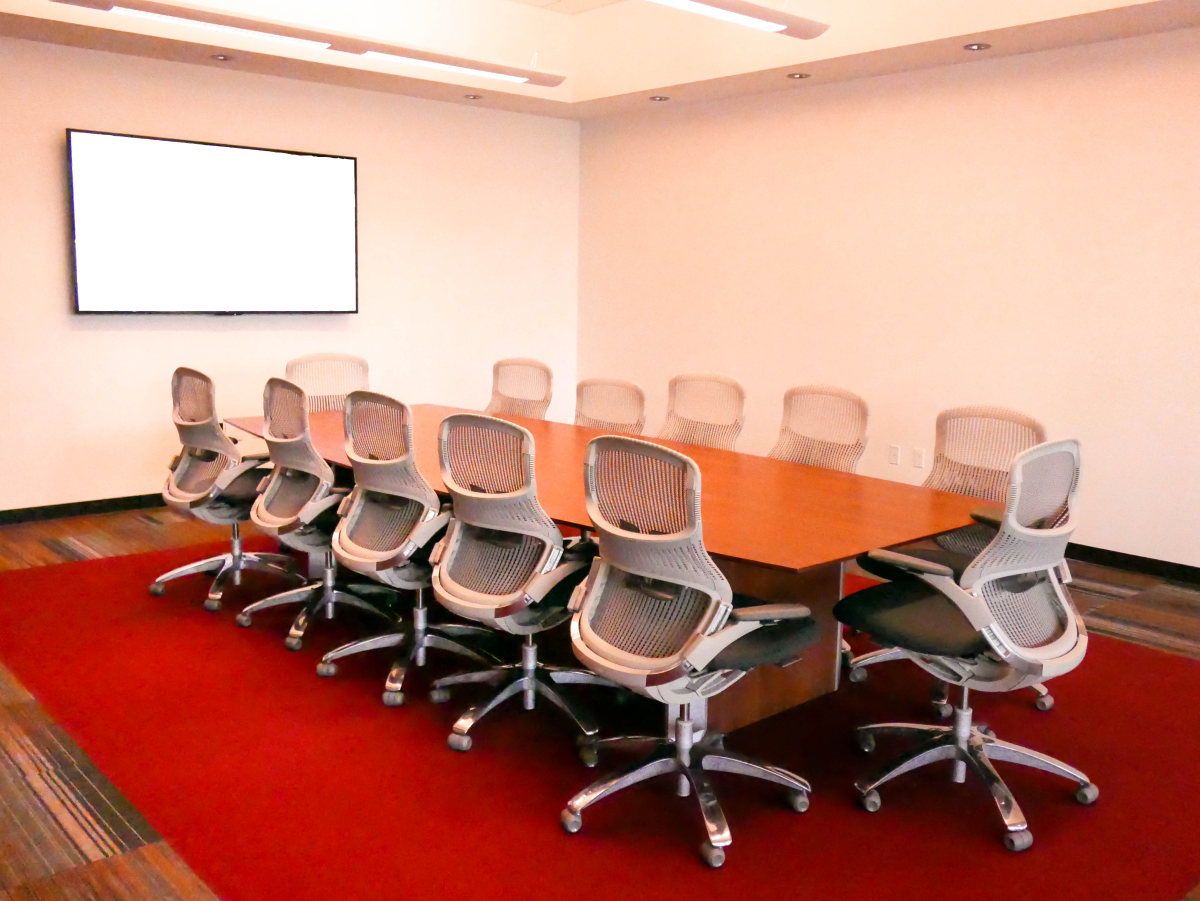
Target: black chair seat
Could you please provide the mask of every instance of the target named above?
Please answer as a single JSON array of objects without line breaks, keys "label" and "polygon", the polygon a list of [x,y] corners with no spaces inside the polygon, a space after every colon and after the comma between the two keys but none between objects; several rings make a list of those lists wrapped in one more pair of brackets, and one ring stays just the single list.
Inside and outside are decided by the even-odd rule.
[{"label": "black chair seat", "polygon": [[[747,671],[761,665],[785,665],[798,659],[802,651],[818,641],[820,630],[818,625],[810,616],[806,618],[768,622],[728,646],[718,653],[710,665],[709,669],[733,669]],[[765,601],[744,595],[735,594],[733,600],[734,608],[761,606]]]},{"label": "black chair seat", "polygon": [[[989,646],[981,633],[974,629],[963,613],[946,597],[921,579],[863,555],[857,561],[862,568],[875,575],[892,580],[849,595],[835,606],[833,612],[836,618],[847,626],[869,634],[880,645],[898,647],[925,655],[970,658],[986,652]],[[950,566],[958,577],[971,559],[951,552],[930,550],[912,551],[905,550],[906,554]]]}]

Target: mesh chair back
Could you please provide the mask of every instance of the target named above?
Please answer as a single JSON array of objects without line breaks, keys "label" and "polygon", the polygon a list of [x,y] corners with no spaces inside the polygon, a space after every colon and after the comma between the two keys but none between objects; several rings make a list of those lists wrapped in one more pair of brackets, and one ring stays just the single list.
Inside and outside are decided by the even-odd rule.
[{"label": "mesh chair back", "polygon": [[599,535],[600,558],[610,569],[598,593],[584,605],[589,632],[623,654],[644,662],[677,655],[693,635],[719,620],[719,608],[732,606],[732,588],[704,549],[700,505],[700,470],[689,457],[645,441],[606,435],[589,442],[585,463],[585,486],[588,510]]},{"label": "mesh chair back", "polygon": [[365,391],[354,391],[347,398],[345,409],[345,449],[354,471],[357,499],[346,518],[344,537],[354,544],[371,551],[391,550],[402,546],[417,525],[440,506],[438,496],[417,469],[413,448],[411,411],[407,405],[384,395]]},{"label": "mesh chair back", "polygon": [[266,421],[264,436],[275,469],[262,500],[267,510],[273,517],[286,518],[297,516],[308,502],[316,497],[319,491],[332,485],[334,477],[331,468],[316,451],[311,442],[305,393],[299,386],[284,379],[270,378],[264,390],[264,413]]},{"label": "mesh chair back", "polygon": [[452,581],[480,595],[505,596],[517,591],[529,581],[563,545],[561,533],[538,503],[534,466],[534,438],[526,429],[511,423],[478,414],[456,414],[443,421],[440,433],[439,450],[442,477],[452,498],[457,534],[441,564]]},{"label": "mesh chair back", "polygon": [[635,384],[627,381],[611,379],[589,379],[578,382],[575,424],[619,433],[641,434],[645,424],[644,412],[645,398],[643,390]]},{"label": "mesh chair back", "polygon": [[306,393],[309,412],[343,410],[347,395],[352,391],[368,389],[369,385],[367,361],[357,356],[332,353],[318,353],[295,358],[286,364],[286,379],[302,387]]},{"label": "mesh chair back", "polygon": [[537,360],[521,358],[499,360],[494,364],[492,396],[485,410],[487,414],[503,414],[543,420],[552,397],[552,371],[547,365]]},{"label": "mesh chair back", "polygon": [[961,585],[981,597],[1013,645],[1027,649],[1041,648],[1060,637],[1071,622],[1071,612],[1059,585],[1055,569],[1063,562],[1065,551],[1074,528],[1071,513],[1079,475],[1080,449],[1075,439],[1041,444],[1018,455],[1012,464],[1008,502],[999,532],[963,573]]},{"label": "mesh chair back", "polygon": [[868,414],[867,402],[854,393],[832,386],[813,385],[790,388],[784,395],[782,424],[778,441],[769,454],[771,458],[853,473],[864,449]]},{"label": "mesh chair back", "polygon": [[1008,492],[1008,478],[1013,459],[1017,454],[1046,440],[1045,428],[1033,418],[1014,410],[987,406],[969,406],[944,410],[937,418],[934,462],[924,487],[977,497],[997,503],[1004,503]]},{"label": "mesh chair back", "polygon": [[659,438],[722,449],[733,450],[744,423],[745,390],[736,380],[718,375],[678,375],[670,381],[666,419]]},{"label": "mesh chair back", "polygon": [[172,379],[173,420],[183,447],[179,461],[170,477],[170,487],[185,495],[199,495],[208,493],[225,469],[241,460],[240,452],[221,429],[215,406],[215,388],[211,379],[199,371],[182,367],[174,372]]}]

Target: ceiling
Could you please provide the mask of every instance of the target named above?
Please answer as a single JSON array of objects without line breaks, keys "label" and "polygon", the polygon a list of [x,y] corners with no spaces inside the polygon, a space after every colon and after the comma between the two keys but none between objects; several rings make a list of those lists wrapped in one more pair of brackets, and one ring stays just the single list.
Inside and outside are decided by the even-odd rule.
[{"label": "ceiling", "polygon": [[[928,67],[1200,25],[1200,0],[789,0],[752,0],[768,14],[774,9],[828,24],[828,31],[811,41],[753,29],[642,0],[206,0],[202,3],[147,0],[0,0],[0,34],[116,52],[568,118],[587,118],[649,108],[649,96],[669,97],[669,104],[781,90],[806,90],[820,83]],[[501,81],[464,71],[431,69],[391,57],[399,54],[531,77],[529,82]],[[139,18],[105,10],[109,3],[169,13],[177,18]],[[316,39],[329,46],[286,44],[262,36],[261,31]],[[195,19],[254,29],[261,34],[213,30]],[[990,43],[987,51],[966,51],[965,43]],[[363,55],[366,48],[393,56]]]}]

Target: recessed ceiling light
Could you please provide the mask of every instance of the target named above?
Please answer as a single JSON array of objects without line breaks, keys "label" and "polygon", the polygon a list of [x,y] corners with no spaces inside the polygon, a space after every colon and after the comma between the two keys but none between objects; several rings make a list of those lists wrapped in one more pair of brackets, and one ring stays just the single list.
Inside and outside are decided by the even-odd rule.
[{"label": "recessed ceiling light", "polygon": [[982,51],[990,49],[992,45],[985,43],[971,43],[964,45],[964,49],[970,51]]},{"label": "recessed ceiling light", "polygon": [[791,79],[806,79],[812,76],[808,73],[803,73],[796,72],[792,73],[788,73],[787,77]]},{"label": "recessed ceiling light", "polygon": [[671,98],[661,95],[655,95],[648,98],[651,101],[658,102],[662,102],[667,101]]},{"label": "recessed ceiling light", "polygon": [[516,83],[524,83],[529,81],[529,77],[496,72],[405,56],[399,54],[368,50],[362,56],[374,58],[415,66],[506,81]]},{"label": "recessed ceiling light", "polygon": [[476,100],[481,99],[481,95],[475,94],[466,94],[463,99],[472,100]]},{"label": "recessed ceiling light", "polygon": [[233,58],[231,56],[223,54],[215,54],[210,57],[214,60],[221,61],[229,61]]},{"label": "recessed ceiling light", "polygon": [[188,26],[196,28],[216,31],[301,46],[306,46],[316,49],[324,49],[330,46],[329,42],[309,40],[255,30],[224,25],[193,19],[114,6],[110,11],[119,15]]}]

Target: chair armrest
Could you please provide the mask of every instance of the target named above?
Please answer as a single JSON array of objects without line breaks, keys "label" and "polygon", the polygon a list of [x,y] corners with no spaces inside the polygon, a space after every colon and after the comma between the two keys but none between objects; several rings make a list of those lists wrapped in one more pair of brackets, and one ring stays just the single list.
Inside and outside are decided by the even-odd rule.
[{"label": "chair armrest", "polygon": [[1001,528],[1004,512],[1003,508],[996,508],[987,507],[974,509],[970,515],[976,523],[998,530]]},{"label": "chair armrest", "polygon": [[807,606],[800,604],[768,604],[759,606],[738,608],[734,609],[731,618],[734,622],[759,622],[789,620],[807,618],[811,617],[811,611]]},{"label": "chair armrest", "polygon": [[893,566],[907,571],[925,573],[931,575],[953,578],[954,574],[952,569],[948,566],[884,549],[871,550],[868,555],[870,559]]}]

